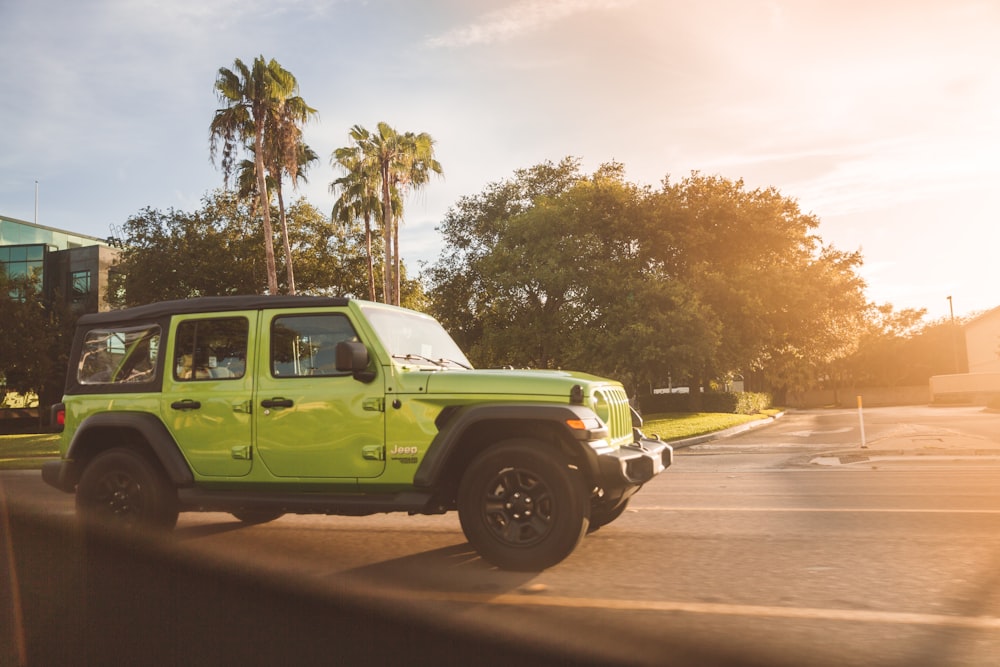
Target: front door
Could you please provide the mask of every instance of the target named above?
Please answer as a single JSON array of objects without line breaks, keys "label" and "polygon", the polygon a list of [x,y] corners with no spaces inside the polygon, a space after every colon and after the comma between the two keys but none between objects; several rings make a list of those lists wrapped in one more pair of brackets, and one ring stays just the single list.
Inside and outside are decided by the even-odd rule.
[{"label": "front door", "polygon": [[275,476],[307,478],[370,478],[380,476],[384,469],[384,381],[381,373],[370,383],[359,382],[349,373],[337,372],[335,365],[335,348],[340,341],[359,339],[346,312],[275,311],[265,311],[260,326],[263,345],[259,356],[254,411],[256,423],[256,449],[266,468]]},{"label": "front door", "polygon": [[251,401],[253,393],[253,378],[250,372],[258,313],[248,311],[214,315],[191,315],[173,318],[170,334],[170,356],[166,362],[161,411],[164,422],[197,474],[205,476],[223,476],[236,477],[248,475],[252,464]]}]

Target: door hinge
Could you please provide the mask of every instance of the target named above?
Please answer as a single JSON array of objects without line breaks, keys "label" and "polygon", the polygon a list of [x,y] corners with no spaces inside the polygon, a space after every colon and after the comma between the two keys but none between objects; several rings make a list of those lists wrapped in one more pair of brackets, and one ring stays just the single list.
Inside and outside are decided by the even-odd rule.
[{"label": "door hinge", "polygon": [[233,407],[233,411],[237,413],[250,414],[252,413],[252,400],[247,400],[242,402],[234,404]]},{"label": "door hinge", "polygon": [[251,460],[252,456],[252,450],[250,445],[240,445],[231,447],[231,457],[236,460]]},{"label": "door hinge", "polygon": [[366,411],[384,412],[385,408],[385,400],[381,397],[377,397],[375,398],[368,398],[363,401],[363,409]]},{"label": "door hinge", "polygon": [[364,459],[368,460],[385,461],[385,449],[384,445],[369,445],[362,448],[362,455]]}]

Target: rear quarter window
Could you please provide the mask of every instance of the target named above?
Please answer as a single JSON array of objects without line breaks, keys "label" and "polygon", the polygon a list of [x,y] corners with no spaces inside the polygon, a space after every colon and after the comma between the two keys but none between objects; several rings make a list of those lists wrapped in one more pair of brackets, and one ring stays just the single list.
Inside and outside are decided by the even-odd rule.
[{"label": "rear quarter window", "polygon": [[77,367],[77,382],[81,385],[114,385],[121,384],[136,385],[151,384],[157,380],[157,358],[160,347],[160,325],[146,325],[137,327],[96,329],[88,331],[84,337]]}]

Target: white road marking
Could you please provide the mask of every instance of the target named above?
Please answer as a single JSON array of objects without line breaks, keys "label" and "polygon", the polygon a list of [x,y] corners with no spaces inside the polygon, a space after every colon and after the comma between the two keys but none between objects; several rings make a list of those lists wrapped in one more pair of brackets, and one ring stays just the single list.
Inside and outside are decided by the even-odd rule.
[{"label": "white road marking", "polygon": [[836,429],[823,431],[816,431],[810,430],[791,432],[789,435],[806,438],[816,435],[829,435],[845,433],[852,431],[855,427],[845,427]]}]

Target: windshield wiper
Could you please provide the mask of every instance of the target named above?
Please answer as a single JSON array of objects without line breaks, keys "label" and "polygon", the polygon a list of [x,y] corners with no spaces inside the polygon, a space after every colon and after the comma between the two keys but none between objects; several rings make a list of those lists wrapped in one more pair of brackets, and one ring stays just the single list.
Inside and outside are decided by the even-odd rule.
[{"label": "windshield wiper", "polygon": [[437,361],[455,365],[467,370],[472,370],[472,367],[462,362],[447,358],[442,358]]},{"label": "windshield wiper", "polygon": [[394,354],[391,356],[395,359],[400,359],[406,361],[425,361],[440,367],[445,365],[444,360],[435,360],[425,356],[412,354],[401,355],[399,354]]},{"label": "windshield wiper", "polygon": [[422,355],[410,354],[402,355],[393,353],[392,358],[399,359],[406,361],[425,361],[440,367],[444,367],[450,364],[457,366],[471,371],[472,367],[464,363],[451,359],[446,358],[434,359]]}]

